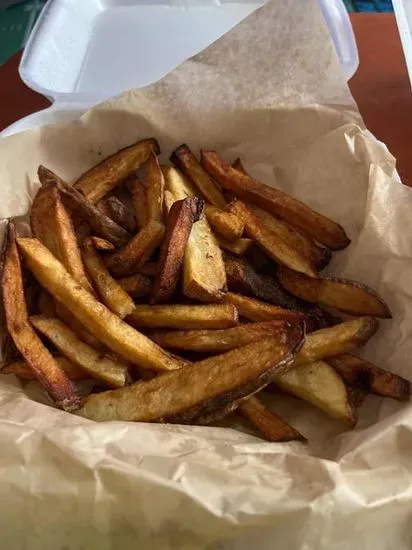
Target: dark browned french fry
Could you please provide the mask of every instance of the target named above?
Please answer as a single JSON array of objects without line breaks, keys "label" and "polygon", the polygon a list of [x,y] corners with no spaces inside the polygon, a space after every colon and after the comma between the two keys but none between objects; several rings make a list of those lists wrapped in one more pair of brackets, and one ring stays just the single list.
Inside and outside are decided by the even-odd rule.
[{"label": "dark browned french fry", "polygon": [[56,307],[55,303],[53,299],[49,293],[42,288],[38,298],[37,305],[37,311],[41,314],[47,316],[56,316]]},{"label": "dark browned french fry", "polygon": [[155,277],[157,272],[158,267],[158,263],[156,262],[148,262],[138,268],[138,273],[147,277]]},{"label": "dark browned french fry", "polygon": [[132,211],[120,200],[114,196],[103,199],[105,205],[107,209],[107,213],[106,215],[116,222],[120,226],[125,228],[129,233],[134,234],[136,231],[136,221]]},{"label": "dark browned french fry", "polygon": [[164,177],[159,165],[156,155],[152,152],[149,156],[147,162],[147,200],[148,218],[159,223],[163,223],[163,208],[164,186],[165,186]]},{"label": "dark browned french fry", "polygon": [[94,236],[89,236],[91,237],[87,237],[88,241],[92,244],[95,249],[104,252],[110,252],[114,250],[115,249],[114,245],[110,242],[102,238]]},{"label": "dark browned french fry", "polygon": [[[28,381],[36,380],[36,377],[28,362],[23,360],[8,363],[0,372],[0,374],[12,374],[23,380]],[[54,359],[70,380],[84,380],[90,377],[86,372],[64,357],[56,357]]]},{"label": "dark browned french fry", "polygon": [[136,220],[137,225],[140,230],[148,223],[149,218],[148,214],[147,193],[147,189],[141,181],[135,176],[130,177],[127,186],[131,193],[132,199]]},{"label": "dark browned french fry", "polygon": [[150,295],[152,286],[152,281],[147,277],[138,273],[132,275],[132,276],[117,280],[117,282],[123,289],[128,294],[133,298],[138,298]]}]

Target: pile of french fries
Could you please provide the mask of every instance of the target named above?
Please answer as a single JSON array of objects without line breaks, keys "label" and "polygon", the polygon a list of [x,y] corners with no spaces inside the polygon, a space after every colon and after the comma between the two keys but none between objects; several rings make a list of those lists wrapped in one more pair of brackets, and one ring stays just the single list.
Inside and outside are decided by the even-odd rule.
[{"label": "pile of french fries", "polygon": [[[170,165],[158,165],[159,145],[155,139],[145,139],[117,152],[69,184],[42,165],[37,172],[41,184],[30,211],[32,237],[19,236],[15,221],[9,221],[3,254],[1,281],[4,313],[3,348],[6,359],[2,373],[40,382],[57,407],[96,421],[108,420],[210,424],[233,412],[242,416],[268,441],[306,440],[263,402],[261,391],[282,392],[305,400],[351,428],[356,424],[360,405],[369,392],[403,401],[409,399],[410,383],[350,353],[365,344],[378,330],[378,318],[391,318],[387,304],[370,288],[360,283],[320,275],[334,252],[348,246],[349,239],[341,226],[279,190],[268,186],[249,176],[239,159],[231,166],[214,151],[202,151],[200,162],[185,144],[173,151]],[[87,394],[81,380],[95,380]]]}]

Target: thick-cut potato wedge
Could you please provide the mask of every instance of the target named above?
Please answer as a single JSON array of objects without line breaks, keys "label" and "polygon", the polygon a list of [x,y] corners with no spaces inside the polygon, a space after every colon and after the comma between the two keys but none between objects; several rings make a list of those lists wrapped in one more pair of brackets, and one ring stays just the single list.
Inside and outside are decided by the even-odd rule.
[{"label": "thick-cut potato wedge", "polygon": [[255,216],[255,215],[242,201],[236,200],[229,203],[228,210],[236,215],[245,225],[245,233],[257,243],[260,248],[270,257],[277,262],[297,271],[304,273],[315,277],[316,273],[311,262],[294,248],[272,231]]},{"label": "thick-cut potato wedge", "polygon": [[116,153],[108,157],[85,173],[75,182],[74,187],[84,195],[85,195],[90,202],[94,204],[121,183],[133,172],[146,161],[151,153],[160,154],[160,149],[156,139],[150,138],[140,141],[122,149]]},{"label": "thick-cut potato wedge", "polygon": [[395,374],[382,369],[363,359],[349,354],[344,354],[337,356],[328,358],[327,361],[339,374],[347,384],[363,387],[374,393],[385,397],[389,397],[401,401],[408,401],[410,396],[411,386],[411,382]]},{"label": "thick-cut potato wedge", "polygon": [[222,210],[210,204],[205,204],[205,215],[212,229],[223,237],[229,241],[235,241],[242,236],[244,229],[244,223],[236,216],[226,210]]},{"label": "thick-cut potato wedge", "polygon": [[216,237],[219,244],[221,248],[228,251],[237,256],[244,256],[249,249],[250,249],[253,244],[253,240],[248,238],[241,238],[235,241],[229,241],[218,235]]},{"label": "thick-cut potato wedge", "polygon": [[163,215],[164,183],[164,177],[158,162],[156,155],[152,152],[149,156],[147,163],[147,200],[148,216],[149,220],[153,220],[162,223],[163,221]]},{"label": "thick-cut potato wedge", "polygon": [[123,289],[128,294],[133,298],[138,298],[150,295],[152,287],[152,281],[147,277],[138,273],[133,275],[116,281]]},{"label": "thick-cut potato wedge", "polygon": [[[67,411],[72,411],[80,406],[81,398],[74,386],[35,333],[29,321],[24,293],[21,264],[16,243],[16,235],[14,223],[10,221],[7,231],[2,261],[3,263],[1,281],[5,322],[7,330],[17,348],[29,364],[35,376],[54,400],[58,406]],[[47,254],[52,254],[42,245]],[[78,284],[72,279],[74,284],[80,288]]]},{"label": "thick-cut potato wedge", "polygon": [[328,307],[336,308],[348,314],[361,316],[363,315],[384,318],[391,318],[391,314],[389,308],[376,292],[366,285],[349,280],[331,277],[313,278],[282,267],[278,271],[278,278],[283,287],[296,296],[309,302],[316,303]]},{"label": "thick-cut potato wedge", "polygon": [[132,313],[128,316],[127,321],[134,326],[148,328],[198,329],[215,329],[232,327],[238,325],[238,314],[236,308],[231,305],[221,304],[199,305],[182,305],[137,305]]},{"label": "thick-cut potato wedge", "polygon": [[203,212],[204,201],[196,197],[186,197],[188,198],[174,202],[167,218],[165,236],[162,242],[158,267],[153,285],[153,289],[150,303],[166,302],[174,293],[180,278],[187,244],[193,224],[199,220]]},{"label": "thick-cut potato wedge", "polygon": [[18,238],[18,244],[29,267],[39,282],[79,320],[91,333],[102,341],[107,346],[126,360],[136,364],[143,368],[158,371],[172,370],[180,368],[186,362],[174,358],[143,335],[121,320],[105,306],[97,301],[95,297],[78,285],[64,267],[37,239],[25,238]]},{"label": "thick-cut potato wedge", "polygon": [[[201,218],[193,227],[187,244],[183,267],[183,291],[186,296],[203,301],[215,301],[221,297],[226,288],[226,277],[221,250],[212,232],[206,219]],[[170,191],[176,200],[181,200],[187,197],[196,195],[192,186],[174,167],[163,167],[166,185],[166,189]]]},{"label": "thick-cut potato wedge", "polygon": [[297,430],[288,424],[278,415],[263,404],[258,396],[252,396],[247,399],[241,401],[238,410],[263,436],[267,440],[273,442],[285,442],[297,440],[305,442],[306,438],[301,435]]},{"label": "thick-cut potato wedge", "polygon": [[211,176],[225,189],[233,193],[240,198],[284,219],[293,225],[305,231],[316,240],[333,250],[345,248],[350,242],[343,228],[325,216],[316,212],[306,205],[281,191],[263,184],[251,177],[240,172],[228,164],[215,151],[201,151],[201,164]]},{"label": "thick-cut potato wedge", "polygon": [[[0,374],[12,374],[25,381],[32,381],[37,379],[34,373],[27,361],[22,360],[20,361],[16,361],[7,364],[4,368],[0,370]],[[86,371],[77,366],[64,357],[56,356],[54,359],[70,380],[84,380],[90,378]]]},{"label": "thick-cut potato wedge", "polygon": [[131,194],[132,198],[132,202],[135,214],[137,226],[140,230],[148,223],[149,219],[147,197],[147,189],[143,183],[143,182],[133,175],[128,180],[127,186]]},{"label": "thick-cut potato wedge", "polygon": [[294,368],[288,372],[274,378],[277,385],[283,390],[285,390],[305,400],[324,411],[330,416],[339,420],[349,427],[353,427],[357,421],[357,411],[351,400],[349,393],[342,379],[330,365],[323,361],[319,361]]},{"label": "thick-cut potato wedge", "polygon": [[192,182],[207,200],[213,205],[222,209],[225,207],[226,203],[225,199],[221,191],[203,168],[193,153],[186,144],[181,144],[172,154],[170,159]]},{"label": "thick-cut potato wedge", "polygon": [[99,380],[112,388],[122,387],[131,382],[127,365],[120,361],[116,361],[111,357],[103,355],[79,339],[72,330],[71,330],[57,318],[49,318],[41,316],[35,316],[30,319],[32,324],[38,331],[49,339],[60,352],[79,367],[83,369],[93,378]]},{"label": "thick-cut potato wedge", "polygon": [[130,314],[134,309],[135,305],[131,297],[126,292],[109,273],[102,259],[96,251],[92,243],[87,240],[83,246],[82,251],[82,255],[85,266],[103,303],[121,318],[123,318]]},{"label": "thick-cut potato wedge", "polygon": [[[131,209],[127,207],[125,203],[116,197],[112,196],[102,200],[107,210],[106,215],[116,222],[120,226],[125,228],[129,233],[134,234],[136,231],[136,222],[135,218]],[[99,204],[101,204],[101,200]]]},{"label": "thick-cut potato wedge", "polygon": [[51,171],[43,166],[40,166],[38,170],[38,176],[42,185],[52,184],[56,186],[62,196],[63,202],[80,218],[88,223],[95,234],[111,242],[116,246],[122,246],[131,238],[130,234],[123,228],[117,224],[110,218],[104,215],[97,207],[92,204],[79,192]]},{"label": "thick-cut potato wedge", "polygon": [[134,237],[122,248],[111,255],[107,262],[107,266],[111,272],[117,276],[122,277],[129,276],[135,273],[141,265],[143,265],[161,243],[164,235],[165,229],[163,223],[152,220]]},{"label": "thick-cut potato wedge", "polygon": [[129,387],[93,395],[87,398],[85,404],[78,412],[82,416],[97,421],[121,420],[128,421],[189,423],[218,409],[228,413],[238,405],[237,401],[251,395],[263,387],[274,377],[275,373],[283,373],[287,371],[296,351],[302,343],[303,335],[301,327],[289,332],[287,343],[281,343],[275,338],[269,338],[183,368],[173,373],[168,373],[150,380],[140,382]]},{"label": "thick-cut potato wedge", "polygon": [[91,237],[87,237],[88,242],[92,244],[95,249],[100,251],[103,252],[112,252],[115,248],[115,246],[110,242],[102,238],[94,236],[89,236]]},{"label": "thick-cut potato wedge", "polygon": [[285,330],[288,321],[278,320],[259,323],[253,323],[232,328],[217,330],[188,330],[180,331],[176,330],[168,331],[159,331],[151,334],[150,338],[162,347],[168,349],[189,351],[215,354],[222,353],[265,338],[278,334],[281,339],[284,335]]}]

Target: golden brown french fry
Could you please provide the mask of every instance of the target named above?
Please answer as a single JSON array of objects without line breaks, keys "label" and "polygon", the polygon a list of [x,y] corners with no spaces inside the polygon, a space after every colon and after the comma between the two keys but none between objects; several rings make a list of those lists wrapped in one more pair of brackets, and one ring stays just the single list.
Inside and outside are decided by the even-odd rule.
[{"label": "golden brown french fry", "polygon": [[245,225],[245,233],[256,242],[263,251],[275,261],[297,271],[313,276],[317,275],[311,262],[294,248],[263,224],[243,202],[236,200],[229,203],[228,210],[237,216]]},{"label": "golden brown french fry", "polygon": [[154,138],[148,138],[140,141],[122,149],[102,161],[83,174],[75,183],[74,187],[84,195],[85,195],[90,202],[94,204],[121,183],[133,172],[146,161],[151,153],[160,154],[160,149],[158,143]]},{"label": "golden brown french fry", "polygon": [[120,277],[124,277],[134,274],[150,257],[157,247],[161,244],[165,230],[163,223],[152,220],[142,228],[138,234],[134,237],[122,248],[111,255],[107,262],[107,266],[112,273]]},{"label": "golden brown french fry", "polygon": [[238,316],[236,308],[232,305],[220,304],[198,305],[174,305],[137,305],[132,313],[128,316],[127,321],[135,327],[156,328],[195,329],[209,329],[226,328],[236,326],[238,322]]},{"label": "golden brown french fry", "polygon": [[173,205],[176,201],[173,194],[169,191],[170,190],[165,189],[164,196],[164,216],[165,222]]},{"label": "golden brown french fry", "polygon": [[92,244],[95,249],[104,252],[109,252],[114,250],[115,249],[114,245],[110,242],[102,238],[94,236],[89,236],[91,237],[86,237],[84,240],[87,238],[88,242]]},{"label": "golden brown french fry", "polygon": [[[76,389],[38,337],[30,324],[24,294],[21,265],[16,243],[16,235],[14,223],[10,222],[7,231],[2,261],[3,263],[1,282],[6,327],[17,348],[29,364],[35,376],[54,400],[58,406],[67,411],[71,411],[79,407],[81,403],[81,399]],[[72,279],[75,285],[80,286]],[[43,247],[50,254],[49,250]]]},{"label": "golden brown french fry", "polygon": [[29,267],[39,282],[79,320],[91,333],[102,341],[109,348],[126,360],[136,364],[143,368],[158,371],[172,370],[180,368],[185,362],[174,358],[143,335],[121,320],[92,295],[77,284],[61,263],[37,239],[25,238],[18,238],[18,245]]},{"label": "golden brown french fry", "polygon": [[147,190],[143,183],[135,176],[130,177],[127,186],[131,193],[132,199],[136,220],[137,225],[140,230],[147,224],[149,220],[147,198]]},{"label": "golden brown french fry", "polygon": [[302,328],[296,327],[294,331],[290,331],[287,343],[280,344],[277,339],[269,338],[203,361],[170,373],[117,390],[92,395],[87,398],[85,404],[78,413],[82,416],[97,421],[121,420],[125,421],[168,422],[188,423],[196,420],[200,417],[207,419],[208,415],[218,409],[227,414],[237,406],[237,401],[256,392],[263,387],[273,378],[275,373],[287,371],[295,353],[301,344],[303,337]]},{"label": "golden brown french fry", "polygon": [[56,316],[60,319],[81,339],[88,344],[96,349],[102,350],[104,346],[102,342],[88,331],[70,311],[65,307],[63,303],[56,301],[55,306]]},{"label": "golden brown french fry", "polygon": [[370,391],[378,395],[395,399],[401,401],[408,401],[410,395],[411,385],[410,381],[378,367],[373,364],[358,357],[348,354],[343,354],[333,357],[329,357],[327,361],[338,373],[346,383],[351,385],[365,387]]},{"label": "golden brown french fry", "polygon": [[224,189],[233,193],[240,198],[284,219],[293,225],[305,231],[313,238],[333,250],[345,248],[350,242],[343,228],[325,216],[316,212],[306,205],[281,191],[263,184],[247,175],[243,174],[228,164],[215,151],[201,151],[201,161],[204,168]]},{"label": "golden brown french fry", "polygon": [[316,303],[328,307],[336,308],[348,314],[361,316],[366,315],[384,318],[391,318],[391,314],[387,305],[379,296],[376,292],[366,285],[361,283],[345,279],[330,277],[315,278],[281,267],[278,271],[278,278],[283,287],[296,296],[309,302]]},{"label": "golden brown french fry", "polygon": [[56,186],[59,191],[66,206],[81,219],[87,222],[95,234],[111,242],[116,246],[123,246],[131,237],[127,231],[101,212],[97,207],[92,204],[79,192],[51,171],[43,166],[39,166],[38,175],[40,182],[44,185],[52,184]]},{"label": "golden brown french fry", "polygon": [[[187,244],[183,267],[183,291],[186,296],[203,301],[217,301],[226,289],[226,277],[221,250],[212,232],[206,219],[202,218],[192,226],[192,230]],[[163,167],[166,185],[166,189],[170,191],[176,200],[182,200],[189,196],[195,196],[194,189],[186,179],[173,167]]]},{"label": "golden brown french fry", "polygon": [[134,309],[135,305],[132,299],[122,287],[112,277],[109,273],[104,263],[91,242],[88,239],[83,246],[82,253],[83,260],[89,274],[102,301],[105,305],[122,319],[131,313]]},{"label": "golden brown french fry", "polygon": [[[0,372],[0,374],[12,374],[23,380],[28,381],[36,380],[36,377],[28,362],[23,360],[8,363]],[[82,369],[77,366],[64,357],[56,357],[54,359],[70,380],[84,380],[89,378],[88,374]]]},{"label": "golden brown french fry", "polygon": [[132,210],[127,207],[126,204],[113,195],[99,202],[99,206],[103,202],[106,208],[107,212],[103,212],[109,217],[122,227],[124,227],[130,234],[134,234],[136,231],[136,221],[134,216]]},{"label": "golden brown french fry", "polygon": [[32,324],[38,331],[49,339],[60,352],[76,365],[88,373],[91,377],[100,381],[112,388],[122,387],[131,382],[127,365],[108,356],[103,355],[77,338],[76,334],[57,318],[49,318],[41,316],[32,316],[30,320]]},{"label": "golden brown french fry", "polygon": [[213,205],[222,209],[225,207],[226,203],[225,199],[221,191],[203,168],[192,152],[186,144],[181,144],[172,154],[170,159],[192,182],[207,200]]},{"label": "golden brown french fry", "polygon": [[237,256],[244,256],[249,249],[250,249],[253,244],[253,240],[248,238],[241,238],[235,241],[229,241],[218,235],[216,237],[219,244],[221,248],[228,251]]},{"label": "golden brown french fry", "polygon": [[244,229],[244,223],[236,216],[226,210],[222,210],[210,204],[205,204],[205,215],[212,229],[228,241],[235,241],[242,236]]},{"label": "golden brown french fry", "polygon": [[147,277],[138,273],[131,276],[122,279],[118,279],[117,282],[123,289],[128,294],[133,298],[137,298],[146,296],[150,295],[152,286],[151,280]]},{"label": "golden brown french fry", "polygon": [[263,436],[266,440],[273,442],[285,442],[297,440],[305,442],[306,438],[301,435],[297,430],[288,424],[279,416],[273,411],[266,407],[257,396],[252,396],[247,399],[241,401],[239,405],[239,411]]},{"label": "golden brown french fry", "polygon": [[193,224],[199,220],[203,211],[204,201],[196,197],[189,197],[174,203],[171,208],[167,219],[165,235],[161,247],[158,267],[153,285],[153,289],[151,299],[151,303],[165,302],[174,294],[181,274],[183,262],[187,244]]},{"label": "golden brown french fry", "polygon": [[164,182],[164,177],[159,165],[156,155],[152,151],[147,161],[147,200],[148,216],[149,220],[153,220],[163,224],[163,214]]},{"label": "golden brown french fry", "polygon": [[288,321],[280,320],[248,324],[226,329],[214,330],[185,330],[181,331],[177,330],[153,332],[149,337],[155,342],[166,349],[179,350],[216,354],[225,352],[242,346],[277,334],[280,338],[284,337],[285,329]]}]

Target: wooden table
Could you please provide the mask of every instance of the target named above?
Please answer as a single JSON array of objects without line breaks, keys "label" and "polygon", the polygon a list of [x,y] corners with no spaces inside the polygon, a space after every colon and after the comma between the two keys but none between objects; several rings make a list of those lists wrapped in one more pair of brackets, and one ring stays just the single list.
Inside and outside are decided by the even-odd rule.
[{"label": "wooden table", "polygon": [[[381,140],[386,143],[389,149],[398,160],[398,168],[403,182],[412,185],[412,155],[410,151],[412,144],[412,94],[395,19],[392,14],[362,14],[358,13],[351,16],[358,45],[360,58],[360,67],[350,83],[350,87],[368,128]],[[20,53],[0,67],[0,131],[19,118],[48,106],[48,100],[27,88],[20,80],[17,70],[20,59]]]}]

